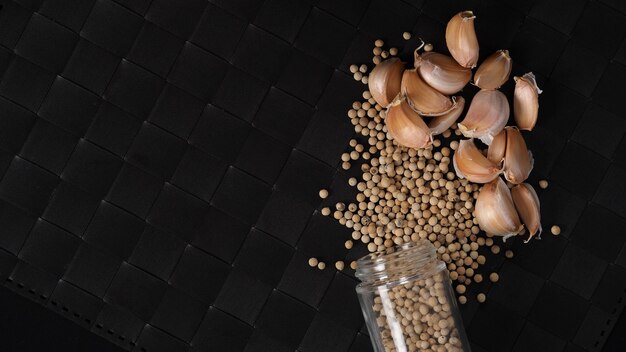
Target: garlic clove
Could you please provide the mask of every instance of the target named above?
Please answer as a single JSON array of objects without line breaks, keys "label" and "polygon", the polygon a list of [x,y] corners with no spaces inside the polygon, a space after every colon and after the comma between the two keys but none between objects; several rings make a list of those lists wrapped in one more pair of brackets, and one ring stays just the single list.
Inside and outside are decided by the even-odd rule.
[{"label": "garlic clove", "polygon": [[478,60],[479,52],[479,47],[474,26],[475,17],[472,11],[464,11],[457,14],[448,22],[445,36],[447,46],[452,56],[462,67],[469,68],[475,67]]},{"label": "garlic clove", "polygon": [[488,234],[502,236],[506,238],[516,235],[521,232],[523,228],[513,202],[510,190],[502,179],[498,177],[489,183],[484,185],[480,191],[475,204],[474,215],[478,222],[479,227]]},{"label": "garlic clove", "polygon": [[386,108],[396,97],[400,92],[400,86],[402,79],[402,75],[405,68],[405,64],[397,58],[391,58],[393,59],[386,60],[375,66],[368,76],[368,87],[370,92],[377,103]]},{"label": "garlic clove", "polygon": [[530,184],[524,183],[517,185],[511,189],[511,193],[514,204],[521,219],[529,233],[529,236],[525,243],[535,236],[540,237],[542,231],[540,209],[540,201],[534,189]]},{"label": "garlic clove", "polygon": [[411,70],[405,70],[402,77],[401,86],[401,92],[407,99],[408,104],[414,111],[423,116],[439,116],[447,113],[455,107],[456,102],[427,84],[419,75],[416,69]]},{"label": "garlic clove", "polygon": [[481,90],[476,94],[472,100],[468,111],[463,121],[457,124],[463,135],[469,138],[478,138],[486,144],[490,145],[494,136],[501,132],[508,120],[510,111],[508,101],[505,95],[497,90]]},{"label": "garlic clove", "polygon": [[506,180],[514,184],[520,184],[526,180],[532,170],[534,162],[531,152],[527,148],[526,144],[522,135],[518,128],[513,126],[505,127],[506,133],[506,148],[504,160],[504,176]]},{"label": "garlic clove", "polygon": [[462,113],[465,105],[465,99],[460,96],[456,96],[456,104],[454,108],[446,114],[432,118],[428,124],[428,126],[433,136],[434,135],[438,135],[442,133],[452,126],[455,123]]},{"label": "garlic clove", "polygon": [[453,157],[453,165],[457,175],[461,178],[467,178],[469,181],[477,183],[487,183],[499,176],[503,169],[498,164],[493,162],[486,158],[476,146],[473,140],[461,140],[457,149]]},{"label": "garlic clove", "polygon": [[538,100],[538,95],[542,93],[541,89],[537,85],[534,74],[529,72],[520,77],[514,77],[515,82],[514,99],[513,103],[514,107],[514,115],[516,123],[521,130],[532,130],[537,122],[539,105]]},{"label": "garlic clove", "polygon": [[492,142],[489,146],[487,154],[487,158],[494,163],[499,164],[503,162],[505,156],[506,144],[506,130],[504,129],[494,137]]},{"label": "garlic clove", "polygon": [[462,67],[451,57],[439,53],[431,52],[426,52],[420,55],[417,49],[414,54],[415,60],[415,68],[417,68],[420,76],[427,84],[444,94],[449,95],[459,92],[471,79],[471,69]]},{"label": "garlic clove", "polygon": [[402,98],[395,101],[390,105],[386,113],[385,123],[388,131],[394,139],[401,145],[413,148],[424,148],[432,144],[432,135],[427,125],[419,115],[409,107],[406,99]]},{"label": "garlic clove", "polygon": [[512,67],[512,61],[510,56],[508,50],[499,50],[490,56],[480,65],[475,74],[474,79],[474,84],[480,88],[489,90],[492,89],[499,89],[509,78]]}]

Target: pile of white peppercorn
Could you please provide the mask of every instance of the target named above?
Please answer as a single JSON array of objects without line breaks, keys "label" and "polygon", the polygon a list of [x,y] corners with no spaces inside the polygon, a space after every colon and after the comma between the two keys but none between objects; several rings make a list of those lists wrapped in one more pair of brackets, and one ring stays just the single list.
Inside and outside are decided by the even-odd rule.
[{"label": "pile of white peppercorn", "polygon": [[[423,149],[407,148],[396,143],[389,134],[384,121],[386,112],[373,98],[369,90],[364,90],[362,101],[354,101],[347,114],[358,136],[348,142],[351,150],[341,155],[341,166],[345,171],[358,164],[362,173],[360,179],[350,178],[347,183],[358,190],[355,201],[347,204],[341,203],[320,209],[323,216],[332,216],[341,224],[352,230],[352,238],[345,241],[345,248],[350,249],[358,242],[362,242],[370,252],[380,251],[393,246],[425,238],[435,245],[439,258],[446,263],[451,279],[457,283],[455,288],[460,304],[467,303],[466,288],[473,281],[479,283],[483,281],[483,276],[477,271],[486,261],[486,256],[479,254],[479,247],[490,247],[492,253],[499,254],[501,249],[492,238],[482,234],[473,213],[474,203],[481,185],[459,178],[454,171],[452,164],[452,155],[459,145],[461,133],[454,125],[435,139],[431,146]],[[373,63],[378,63],[381,59],[398,54],[396,48],[383,50],[384,42],[379,39],[375,41]],[[356,80],[366,84],[368,67],[364,65],[350,65],[350,71]],[[323,270],[327,264],[312,257],[308,264]],[[346,264],[338,260],[335,264],[336,270],[343,270]],[[319,194],[322,199],[328,197],[330,191],[323,189]],[[499,279],[495,272],[488,276],[493,283]],[[485,294],[479,293],[476,298],[480,302],[485,302]],[[511,259],[514,252],[507,250],[505,255]],[[423,48],[428,51],[432,50],[432,45],[426,44]],[[350,267],[355,270],[357,262],[351,262]],[[403,37],[408,40],[411,36],[406,32]]]}]

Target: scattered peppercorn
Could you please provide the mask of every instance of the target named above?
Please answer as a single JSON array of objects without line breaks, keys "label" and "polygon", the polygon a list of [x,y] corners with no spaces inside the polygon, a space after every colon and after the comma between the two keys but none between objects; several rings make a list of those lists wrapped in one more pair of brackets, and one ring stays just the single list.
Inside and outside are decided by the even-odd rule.
[{"label": "scattered peppercorn", "polygon": [[477,296],[477,301],[480,303],[484,303],[486,300],[486,295],[483,293],[479,293]]},{"label": "scattered peppercorn", "polygon": [[494,283],[498,282],[499,280],[499,276],[496,272],[492,272],[489,276],[490,281]]}]

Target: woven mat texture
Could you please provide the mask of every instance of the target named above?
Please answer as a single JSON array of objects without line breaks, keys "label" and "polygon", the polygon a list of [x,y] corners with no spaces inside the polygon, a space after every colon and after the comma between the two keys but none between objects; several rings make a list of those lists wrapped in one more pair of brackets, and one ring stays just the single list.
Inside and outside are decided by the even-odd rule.
[{"label": "woven mat texture", "polygon": [[[478,16],[476,24],[483,57],[500,48],[510,49],[516,75],[533,70],[543,90],[538,128],[527,136],[536,161],[531,183],[547,177],[551,187],[540,192],[544,228],[559,223],[563,233],[524,245],[518,240],[510,241],[515,258],[489,257],[484,272],[499,270],[500,283],[473,285],[468,295],[488,292],[488,301],[480,306],[473,300],[461,308],[474,352],[550,352],[601,351],[622,310],[626,286],[626,116],[622,107],[626,93],[626,3],[622,0],[476,0],[472,1],[426,0],[1,0],[0,7],[0,278],[2,285],[51,309],[125,350],[146,352],[209,351],[288,351],[359,352],[372,350],[354,290],[353,271],[313,270],[306,264],[308,257],[352,261],[364,250],[348,252],[342,247],[351,232],[319,212],[322,206],[355,197],[346,181],[353,173],[338,169],[340,158],[354,132],[345,112],[365,88],[349,75],[349,63],[370,63],[373,41],[380,36],[407,56],[418,40],[402,41],[401,32],[410,31],[445,52],[444,25],[455,12],[471,8]],[[331,188],[332,197],[322,203],[316,194],[320,188]],[[502,89],[510,95],[511,83]]]}]

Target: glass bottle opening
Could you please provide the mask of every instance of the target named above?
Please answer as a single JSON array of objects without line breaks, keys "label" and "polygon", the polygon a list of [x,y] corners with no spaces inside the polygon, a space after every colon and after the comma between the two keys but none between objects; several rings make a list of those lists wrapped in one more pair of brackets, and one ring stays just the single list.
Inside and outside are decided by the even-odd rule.
[{"label": "glass bottle opening", "polygon": [[359,259],[357,263],[356,277],[362,281],[357,287],[357,291],[371,290],[375,286],[384,283],[397,283],[401,284],[409,280],[413,280],[422,277],[427,277],[446,268],[445,264],[437,259],[435,248],[430,241],[420,240],[420,241],[407,243],[390,248],[384,251],[369,254]]}]

